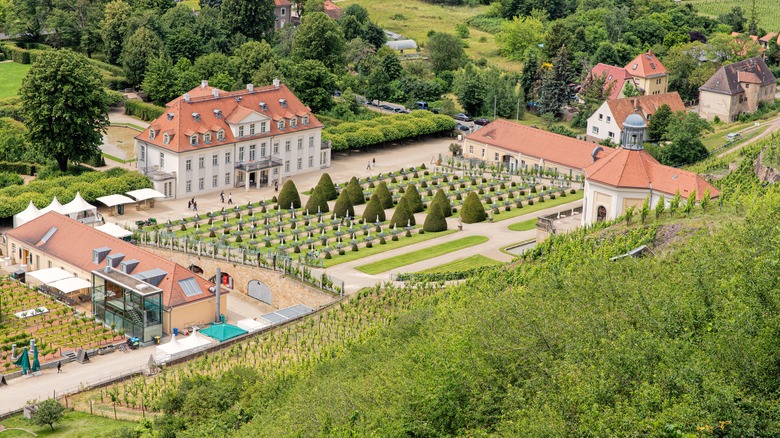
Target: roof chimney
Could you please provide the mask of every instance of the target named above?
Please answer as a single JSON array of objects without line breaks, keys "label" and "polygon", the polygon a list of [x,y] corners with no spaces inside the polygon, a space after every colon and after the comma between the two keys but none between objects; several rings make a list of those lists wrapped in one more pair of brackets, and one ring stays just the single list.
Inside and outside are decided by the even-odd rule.
[{"label": "roof chimney", "polygon": [[212,91],[212,93],[214,98],[218,98],[219,96],[219,90],[215,88]]},{"label": "roof chimney", "polygon": [[174,116],[174,113],[167,113],[167,118],[169,121],[173,120]]},{"label": "roof chimney", "polygon": [[208,87],[208,80],[202,80],[201,83],[201,88],[202,88],[206,89],[204,88]]},{"label": "roof chimney", "polygon": [[286,99],[279,99],[279,102],[282,108],[286,108],[287,107],[287,103]]},{"label": "roof chimney", "polygon": [[189,93],[185,93],[184,96],[184,98],[185,102],[189,103],[190,101],[190,97]]},{"label": "roof chimney", "polygon": [[247,90],[250,92],[254,92],[254,85],[250,83],[246,85]]},{"label": "roof chimney", "polygon": [[279,89],[280,87],[280,82],[278,78],[275,78],[273,81],[273,86],[276,88],[274,89]]}]

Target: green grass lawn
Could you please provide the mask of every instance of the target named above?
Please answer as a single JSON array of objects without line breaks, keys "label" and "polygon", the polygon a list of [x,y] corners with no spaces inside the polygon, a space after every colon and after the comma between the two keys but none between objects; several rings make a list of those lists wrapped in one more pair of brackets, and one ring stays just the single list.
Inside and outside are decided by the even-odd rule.
[{"label": "green grass lawn", "polygon": [[420,250],[382,260],[364,265],[355,268],[359,271],[373,275],[393,269],[437,257],[455,251],[483,243],[489,240],[486,236],[470,236]]},{"label": "green grass lawn", "polygon": [[535,218],[513,224],[509,226],[508,225],[508,229],[512,231],[526,231],[534,229],[538,220]]},{"label": "green grass lawn", "polygon": [[482,255],[476,255],[461,259],[439,266],[420,271],[417,273],[425,273],[423,274],[463,271],[468,269],[479,268],[489,266],[501,265],[502,263],[498,261]]},{"label": "green grass lawn", "polygon": [[[60,423],[55,423],[54,431],[48,426],[41,427],[33,425],[20,414],[1,421],[0,424],[6,428],[22,428],[39,436],[50,437],[103,437],[116,436],[116,430],[125,427],[135,428],[137,424],[132,422],[120,421],[79,412],[67,412]],[[23,431],[6,430],[0,435],[4,438],[29,437],[33,435]]]},{"label": "green grass lawn", "polygon": [[[567,192],[567,196],[565,197],[556,196],[556,199],[546,199],[545,202],[541,202],[535,201],[533,206],[526,205],[522,208],[513,207],[511,211],[507,212],[503,210],[503,207],[499,208],[500,214],[494,216],[494,222],[506,220],[519,216],[552,207],[583,199],[584,192],[581,190],[572,195]],[[486,208],[486,211],[489,215],[489,211]],[[527,201],[523,201],[525,205]]]},{"label": "green grass lawn", "polygon": [[372,248],[362,248],[357,252],[350,251],[349,245],[345,249],[346,251],[344,255],[334,255],[332,259],[324,259],[324,267],[326,268],[343,263],[355,260],[394,249],[435,238],[445,236],[453,233],[457,230],[451,230],[435,233],[416,234],[417,230],[414,229],[412,237],[404,237],[402,234],[398,241],[392,241],[390,237],[386,238],[386,244],[382,245],[378,243],[374,243]]},{"label": "green grass lawn", "polygon": [[0,62],[0,98],[4,98],[16,96],[21,85],[22,81],[30,67],[30,64],[20,64],[13,62]]}]

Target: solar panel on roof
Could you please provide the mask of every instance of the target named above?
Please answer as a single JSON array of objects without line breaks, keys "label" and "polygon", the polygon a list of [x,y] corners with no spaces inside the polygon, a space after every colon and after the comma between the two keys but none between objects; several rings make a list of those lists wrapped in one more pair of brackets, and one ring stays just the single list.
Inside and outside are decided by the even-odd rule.
[{"label": "solar panel on roof", "polygon": [[270,313],[263,315],[261,315],[261,318],[265,319],[273,323],[274,324],[276,324],[287,321],[289,318],[283,316],[275,312],[271,313]]},{"label": "solar panel on roof", "polygon": [[155,268],[150,270],[137,273],[133,276],[138,279],[146,282],[157,287],[167,274],[167,272],[159,268]]},{"label": "solar panel on roof", "polygon": [[182,289],[184,293],[187,297],[197,296],[203,293],[203,291],[200,287],[195,278],[188,278],[183,280],[178,281],[178,282]]},{"label": "solar panel on roof", "polygon": [[655,64],[651,62],[650,65],[652,69],[656,69],[656,68]]},{"label": "solar panel on roof", "polygon": [[58,229],[56,228],[58,227],[52,227],[41,239],[41,243],[46,243],[54,234]]},{"label": "solar panel on roof", "polygon": [[276,313],[285,317],[286,318],[291,319],[296,317],[300,315],[299,314],[291,308],[284,308],[286,309],[281,309],[275,312]]}]

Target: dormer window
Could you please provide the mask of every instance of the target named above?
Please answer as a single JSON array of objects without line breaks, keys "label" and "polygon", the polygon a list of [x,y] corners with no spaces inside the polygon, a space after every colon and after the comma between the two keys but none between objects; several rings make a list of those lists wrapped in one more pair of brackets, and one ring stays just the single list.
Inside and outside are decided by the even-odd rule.
[{"label": "dormer window", "polygon": [[190,138],[190,143],[193,147],[194,146],[198,145],[198,136],[197,134],[193,134]]},{"label": "dormer window", "polygon": [[220,129],[217,133],[217,140],[220,141],[224,140],[225,136],[225,131],[222,129]]},{"label": "dormer window", "polygon": [[167,133],[165,133],[163,137],[163,143],[165,144],[169,144],[170,140],[170,135]]},{"label": "dormer window", "polygon": [[285,129],[285,123],[284,119],[282,119],[277,122],[278,129],[283,130]]},{"label": "dormer window", "polygon": [[211,133],[209,132],[205,134],[204,135],[204,143],[211,143],[212,139]]},{"label": "dormer window", "polygon": [[239,126],[238,129],[238,137],[243,137],[244,135],[244,128],[243,126]]},{"label": "dormer window", "polygon": [[149,138],[153,140],[156,136],[156,131],[154,129],[150,129],[149,134]]},{"label": "dormer window", "polygon": [[308,115],[306,115],[302,117],[302,125],[307,126],[309,123],[309,119]]},{"label": "dormer window", "polygon": [[298,118],[294,117],[290,119],[290,124],[291,128],[296,128],[297,126],[297,119]]}]

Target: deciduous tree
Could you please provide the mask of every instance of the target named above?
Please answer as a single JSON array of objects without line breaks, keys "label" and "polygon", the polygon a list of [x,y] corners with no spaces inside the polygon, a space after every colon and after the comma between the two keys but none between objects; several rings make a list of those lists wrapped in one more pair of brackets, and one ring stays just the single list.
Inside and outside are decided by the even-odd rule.
[{"label": "deciduous tree", "polygon": [[449,70],[453,71],[458,69],[465,65],[467,60],[461,40],[454,35],[443,32],[436,32],[428,38],[427,46],[429,53],[429,59],[435,72],[440,72]]},{"label": "deciduous tree", "polygon": [[36,425],[42,426],[49,425],[52,431],[54,430],[54,424],[61,420],[65,409],[56,399],[47,399],[37,405],[37,408],[31,419],[31,422]]},{"label": "deciduous tree", "polygon": [[334,72],[344,66],[345,60],[346,43],[342,30],[337,23],[322,12],[305,15],[295,34],[292,50],[292,55],[302,60],[318,60]]},{"label": "deciduous tree", "polygon": [[261,40],[264,36],[273,31],[275,17],[274,13],[275,9],[274,2],[269,1],[247,0],[223,0],[220,9],[223,26],[235,34],[240,33],[250,38],[257,40]]}]

